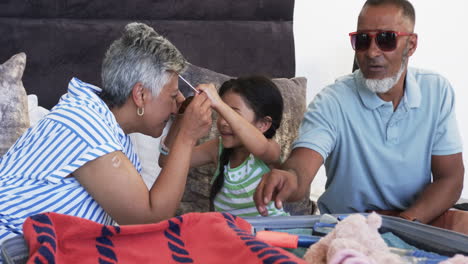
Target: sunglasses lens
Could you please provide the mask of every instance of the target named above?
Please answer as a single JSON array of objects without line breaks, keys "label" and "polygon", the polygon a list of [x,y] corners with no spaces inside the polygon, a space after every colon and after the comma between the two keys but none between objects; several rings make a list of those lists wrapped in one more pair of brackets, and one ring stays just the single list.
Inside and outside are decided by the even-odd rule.
[{"label": "sunglasses lens", "polygon": [[395,32],[387,31],[385,32],[380,32],[376,37],[376,41],[379,48],[383,51],[391,51],[395,49],[397,45],[397,35]]},{"label": "sunglasses lens", "polygon": [[362,33],[360,33],[352,36],[352,40],[353,48],[357,51],[363,51],[368,49],[370,45],[370,42],[372,38],[368,34]]}]

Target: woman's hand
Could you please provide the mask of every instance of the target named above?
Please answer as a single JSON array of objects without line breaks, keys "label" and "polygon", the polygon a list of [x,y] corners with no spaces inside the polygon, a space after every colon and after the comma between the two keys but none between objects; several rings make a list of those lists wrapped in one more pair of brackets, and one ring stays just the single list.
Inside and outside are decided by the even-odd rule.
[{"label": "woman's hand", "polygon": [[201,93],[195,95],[191,102],[188,106],[184,113],[183,117],[181,121],[180,133],[185,137],[192,140],[194,145],[198,139],[206,135],[209,131],[211,127],[212,122],[211,111],[212,103],[207,94],[205,93]]},{"label": "woman's hand", "polygon": [[201,84],[197,86],[197,89],[201,91],[206,94],[211,101],[212,107],[216,110],[217,110],[221,107],[220,106],[224,104],[218,93],[218,92],[213,84]]}]

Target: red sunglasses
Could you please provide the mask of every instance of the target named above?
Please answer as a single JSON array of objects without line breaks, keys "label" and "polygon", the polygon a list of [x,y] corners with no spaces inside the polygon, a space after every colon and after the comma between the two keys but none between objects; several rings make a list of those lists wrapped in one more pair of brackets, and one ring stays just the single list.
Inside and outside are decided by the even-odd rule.
[{"label": "red sunglasses", "polygon": [[397,40],[399,36],[407,36],[416,35],[415,33],[411,33],[391,31],[363,31],[359,32],[355,32],[349,33],[350,38],[352,46],[355,51],[364,51],[370,48],[371,42],[374,38],[379,49],[383,51],[392,51],[396,49],[397,45]]}]

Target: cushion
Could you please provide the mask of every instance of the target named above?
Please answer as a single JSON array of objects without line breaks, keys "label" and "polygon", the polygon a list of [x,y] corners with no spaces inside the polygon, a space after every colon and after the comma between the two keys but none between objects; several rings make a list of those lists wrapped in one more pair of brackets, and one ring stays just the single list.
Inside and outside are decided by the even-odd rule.
[{"label": "cushion", "polygon": [[[273,82],[277,85],[283,97],[284,103],[284,109],[282,122],[274,138],[281,145],[281,159],[284,161],[288,156],[290,152],[290,148],[298,133],[299,126],[306,109],[306,87],[307,79],[302,77],[289,78],[272,78]],[[207,211],[209,207],[209,199],[210,181],[215,171],[214,166],[210,165],[191,169],[187,182],[186,190],[184,195],[179,213],[183,213],[197,211]],[[219,73],[190,64],[189,64],[186,71],[181,75],[195,86],[201,83],[214,83],[217,89],[221,86],[223,82],[234,77]],[[300,214],[310,214],[315,210],[314,206],[307,196],[303,201],[285,204],[285,209],[293,215]],[[218,136],[215,119],[208,135],[200,140],[200,143]],[[191,89],[183,82],[179,80],[179,88],[186,96],[192,94]],[[215,111],[212,118],[216,119]]]},{"label": "cushion", "polygon": [[159,149],[160,138],[155,138],[139,133],[133,133],[129,135],[134,149],[138,156],[140,161],[141,166],[141,170],[140,174],[149,190],[159,175],[161,169],[158,164],[159,153],[158,149]]},{"label": "cushion", "polygon": [[[306,89],[307,81],[305,77],[296,77],[291,79],[285,78],[273,78],[272,80],[278,87],[283,97],[284,105],[284,109],[282,122],[274,138],[281,145],[281,159],[285,160],[290,151],[290,147],[298,132],[298,129],[306,108]],[[218,90],[222,84],[222,83],[234,77],[212,71],[204,68],[189,64],[186,71],[181,75],[186,79],[195,87],[199,84],[204,83],[213,83]],[[179,84],[180,89],[186,96],[194,93],[182,80]],[[204,141],[210,139],[217,135],[216,122],[213,122],[209,135],[201,140]],[[216,115],[212,117],[216,120]]]},{"label": "cushion", "polygon": [[22,78],[26,62],[26,53],[19,53],[10,58],[10,59],[0,66],[0,132],[0,158],[4,154],[25,131],[29,127],[28,106],[28,102],[26,92],[22,82]]},{"label": "cushion", "polygon": [[30,125],[33,126],[41,119],[45,116],[50,112],[49,110],[43,107],[38,105],[38,99],[37,95],[33,94],[30,94],[27,96],[28,100],[29,117]]}]

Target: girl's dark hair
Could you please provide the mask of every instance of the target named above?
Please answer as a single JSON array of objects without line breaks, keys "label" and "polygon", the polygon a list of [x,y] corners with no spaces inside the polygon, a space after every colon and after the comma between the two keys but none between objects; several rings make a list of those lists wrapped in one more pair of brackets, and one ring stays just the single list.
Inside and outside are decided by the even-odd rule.
[{"label": "girl's dark hair", "polygon": [[[268,78],[261,76],[247,76],[229,80],[223,83],[219,90],[219,94],[221,97],[228,92],[233,92],[241,96],[250,109],[255,113],[255,122],[269,116],[271,119],[271,127],[263,134],[267,138],[272,138],[275,134],[281,123],[283,111],[283,99],[281,93],[276,85]],[[220,171],[211,187],[210,196],[211,211],[215,209],[213,203],[215,197],[222,187],[224,182],[224,168],[226,164],[228,164],[232,149],[224,148],[221,154],[218,166]]]}]

